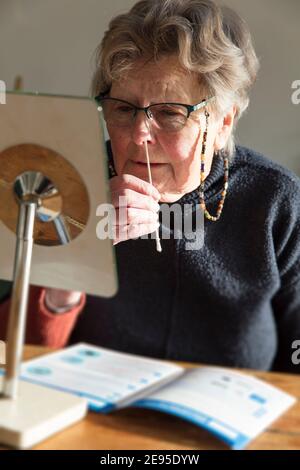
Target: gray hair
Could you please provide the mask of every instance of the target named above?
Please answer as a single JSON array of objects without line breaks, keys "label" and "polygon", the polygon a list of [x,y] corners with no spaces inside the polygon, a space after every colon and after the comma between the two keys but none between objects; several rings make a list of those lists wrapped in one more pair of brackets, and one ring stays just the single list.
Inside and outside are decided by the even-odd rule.
[{"label": "gray hair", "polygon": [[[109,91],[113,80],[117,80],[126,74],[138,59],[143,58],[156,61],[165,56],[176,54],[181,65],[188,71],[197,73],[200,87],[210,96],[214,95],[216,99],[211,107],[214,112],[221,117],[232,104],[236,106],[235,125],[249,104],[249,91],[256,78],[259,65],[248,27],[243,19],[230,8],[217,5],[213,0],[140,0],[127,13],[119,15],[112,19],[102,41],[96,50],[96,68],[92,83],[92,92],[94,96]],[[234,153],[234,136],[232,132],[224,149],[229,157]]]}]

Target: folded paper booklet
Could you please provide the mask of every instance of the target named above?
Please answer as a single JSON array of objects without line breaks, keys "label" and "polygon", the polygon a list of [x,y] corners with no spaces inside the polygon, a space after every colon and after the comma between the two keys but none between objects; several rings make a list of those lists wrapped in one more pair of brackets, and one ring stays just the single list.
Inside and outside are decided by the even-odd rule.
[{"label": "folded paper booklet", "polygon": [[23,363],[21,376],[25,380],[66,391],[86,397],[92,410],[105,413],[128,406],[149,408],[174,415],[187,420],[210,431],[228,444],[231,448],[240,449],[244,447],[285,411],[296,401],[294,397],[262,381],[245,374],[218,367],[200,367],[187,369],[165,361],[127,354],[81,343],[56,352]]}]

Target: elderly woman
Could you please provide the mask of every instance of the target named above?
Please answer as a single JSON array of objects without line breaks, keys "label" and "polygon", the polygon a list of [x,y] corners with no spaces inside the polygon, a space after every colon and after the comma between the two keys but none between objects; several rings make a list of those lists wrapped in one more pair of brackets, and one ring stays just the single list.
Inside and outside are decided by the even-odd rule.
[{"label": "elderly woman", "polygon": [[[120,286],[118,294],[109,300],[78,293],[31,288],[27,341],[59,346],[80,341],[128,352],[162,358],[258,369],[299,370],[291,361],[293,342],[300,337],[300,184],[295,174],[251,150],[235,145],[233,132],[238,120],[248,106],[250,88],[256,78],[258,63],[246,24],[232,11],[218,6],[210,0],[141,0],[127,13],[113,19],[98,49],[93,91],[103,110],[110,138],[109,163],[112,200],[118,216],[115,243]],[[204,224],[195,228],[202,231],[203,241],[200,247],[191,248],[186,235],[175,237],[175,217],[169,228],[169,237],[164,236],[160,207],[175,204],[183,209],[188,204],[195,221],[197,213],[204,215]],[[159,228],[162,252],[157,252],[153,241],[144,237]],[[0,320],[4,333],[9,300],[1,305]],[[127,219],[120,217],[121,195],[125,201]],[[152,184],[148,179],[146,146],[150,156]]]}]

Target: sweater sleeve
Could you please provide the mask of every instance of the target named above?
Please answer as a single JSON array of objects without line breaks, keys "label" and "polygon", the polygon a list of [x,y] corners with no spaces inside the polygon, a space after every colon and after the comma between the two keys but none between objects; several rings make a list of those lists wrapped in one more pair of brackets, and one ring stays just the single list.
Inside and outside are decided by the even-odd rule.
[{"label": "sweater sleeve", "polygon": [[280,278],[280,286],[272,300],[272,305],[277,328],[277,338],[278,344],[277,353],[273,365],[273,369],[276,370],[300,374],[300,364],[296,364],[294,344],[300,340],[300,181],[295,177],[293,181],[285,182],[284,195],[278,208],[278,215],[276,223],[273,227],[274,243],[276,254],[278,270]]},{"label": "sweater sleeve", "polygon": [[277,335],[278,343],[277,354],[273,364],[273,370],[283,371],[296,374],[300,374],[300,356],[295,349],[295,344],[298,344],[298,349],[300,349],[300,279],[289,287],[281,288],[274,298],[273,301],[273,308],[277,325]]},{"label": "sweater sleeve", "polygon": [[[85,305],[86,299],[86,295],[82,293],[80,303],[66,313],[54,314],[46,308],[45,301],[45,289],[37,286],[30,286],[27,321],[26,326],[26,332],[25,343],[30,344],[42,345],[57,348],[61,348],[67,345],[71,333],[75,325],[78,316],[82,311]],[[0,305],[0,339],[5,340],[7,328],[10,303],[9,298]]]}]

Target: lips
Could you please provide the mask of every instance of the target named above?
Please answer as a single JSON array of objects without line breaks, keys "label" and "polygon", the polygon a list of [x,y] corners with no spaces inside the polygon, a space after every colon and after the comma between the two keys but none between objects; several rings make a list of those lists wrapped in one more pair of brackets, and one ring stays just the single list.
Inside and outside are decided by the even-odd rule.
[{"label": "lips", "polygon": [[[145,162],[133,161],[133,163],[141,165],[147,166],[147,163]],[[164,163],[162,163],[150,162],[151,167],[153,165],[155,166],[164,165]]]}]

